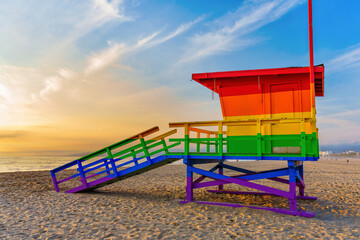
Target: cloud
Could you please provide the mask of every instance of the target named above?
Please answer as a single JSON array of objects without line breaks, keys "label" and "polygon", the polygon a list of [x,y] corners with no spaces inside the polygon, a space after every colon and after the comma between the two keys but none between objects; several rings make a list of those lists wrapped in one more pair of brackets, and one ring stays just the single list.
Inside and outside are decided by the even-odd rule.
[{"label": "cloud", "polygon": [[360,66],[360,45],[356,45],[349,48],[351,50],[349,50],[343,54],[329,61],[327,65],[327,70],[331,72],[332,71],[342,71],[342,70],[351,68],[358,67]]},{"label": "cloud", "polygon": [[128,53],[137,51],[142,49],[146,49],[163,43],[172,39],[191,28],[195,24],[202,20],[204,17],[200,17],[192,21],[181,25],[173,31],[161,37],[160,35],[162,31],[157,31],[139,40],[134,44],[128,44],[117,42],[108,42],[109,47],[108,48],[90,56],[87,62],[84,72],[88,75],[102,70],[112,64],[116,61],[123,55]]},{"label": "cloud", "polygon": [[105,68],[114,62],[123,54],[129,51],[130,48],[125,44],[121,43],[116,43],[114,44],[110,44],[112,45],[108,48],[99,53],[95,54],[92,55],[87,61],[87,65],[84,71],[85,74],[91,74],[97,71],[99,71]]},{"label": "cloud", "polygon": [[179,27],[169,34],[163,37],[156,40],[152,43],[152,45],[156,45],[167,41],[177,36],[191,28],[191,27],[204,19],[204,16],[200,16],[200,17],[196,19],[193,21],[180,25]]},{"label": "cloud", "polygon": [[20,138],[26,136],[24,135],[28,135],[28,132],[27,131],[23,131],[19,130],[20,131],[1,131],[0,135],[0,139],[16,138]]},{"label": "cloud", "polygon": [[355,120],[360,119],[360,108],[355,110],[351,110],[317,117],[319,123],[321,144],[347,143],[352,142],[360,142],[360,135],[358,134],[360,131],[360,124]]},{"label": "cloud", "polygon": [[213,55],[220,54],[224,52],[241,49],[257,42],[257,40],[251,39],[245,39],[244,36],[260,28],[261,27],[278,19],[296,6],[305,1],[302,0],[275,0],[271,1],[245,1],[242,6],[235,11],[227,14],[214,21],[211,25],[215,25],[214,29],[202,34],[196,34],[189,39],[190,47],[183,57],[178,61],[181,63],[192,61]]},{"label": "cloud", "polygon": [[70,31],[69,35],[65,42],[71,42],[75,41],[95,29],[98,28],[108,22],[112,21],[116,21],[120,23],[134,20],[133,18],[125,15],[124,10],[122,7],[123,1],[121,0],[93,0],[88,3],[88,9],[84,15],[83,19],[76,23],[72,31]]}]

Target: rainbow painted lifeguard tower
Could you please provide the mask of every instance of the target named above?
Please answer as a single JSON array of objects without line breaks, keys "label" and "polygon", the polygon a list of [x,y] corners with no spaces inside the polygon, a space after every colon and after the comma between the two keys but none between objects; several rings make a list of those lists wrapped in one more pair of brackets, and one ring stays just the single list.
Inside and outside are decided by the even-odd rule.
[{"label": "rainbow painted lifeguard tower", "polygon": [[[86,192],[133,176],[181,159],[187,166],[187,176],[186,199],[180,203],[197,202],[195,203],[237,207],[246,207],[271,211],[284,214],[313,217],[315,213],[300,210],[297,205],[297,199],[314,200],[318,198],[305,195],[305,190],[303,163],[307,161],[318,161],[319,155],[318,132],[316,126],[315,96],[324,96],[324,65],[313,66],[313,61],[311,0],[309,0],[309,19],[310,67],[297,67],[193,74],[191,78],[219,95],[224,120],[214,121],[170,123],[170,128],[180,128],[184,130],[184,138],[169,138],[178,131],[175,129],[155,137],[149,136],[160,130],[157,126],[80,158],[50,171],[56,192],[61,190],[59,184],[67,183],[62,190],[69,193]],[[210,192],[237,194],[270,195],[287,198],[290,205],[288,209],[259,206],[251,206],[234,203],[195,201],[193,193],[194,189],[206,188],[213,187],[217,189],[206,189]],[[240,168],[241,162],[235,166],[230,161],[235,159],[248,159],[261,161],[283,161],[287,164],[283,168],[257,172],[252,170]],[[264,179],[274,181],[286,185],[288,190],[279,189],[256,182]],[[227,191],[223,186],[227,184],[233,184],[257,190],[255,191]],[[209,170],[206,164],[214,164]],[[227,175],[230,169],[235,174]],[[71,168],[73,171],[63,171]]]},{"label": "rainbow painted lifeguard tower", "polygon": [[[303,195],[305,188],[303,166],[303,161],[317,161],[319,157],[319,148],[315,114],[315,96],[324,96],[324,65],[314,67],[315,80],[311,82],[309,67],[298,67],[254,70],[192,74],[192,79],[219,94],[224,121],[170,123],[170,127],[184,127],[186,136],[182,139],[171,139],[171,141],[179,141],[184,142],[184,162],[187,166],[187,198],[183,203],[194,201],[193,194],[193,189],[215,186],[219,186],[217,190],[207,190],[212,192],[221,193],[267,195],[272,195],[289,198],[290,210],[274,208],[251,206],[245,206],[251,208],[268,210],[280,213],[312,217],[314,213],[297,210],[297,199],[309,199],[313,200],[317,198]],[[225,162],[232,159],[275,160],[287,161],[287,167],[261,172],[256,172],[246,169],[235,167]],[[266,179],[289,185],[289,192],[252,182],[252,181]],[[261,192],[243,192],[225,191],[223,185],[232,183],[257,190]],[[197,203],[237,207],[246,207],[238,204],[207,202],[201,202]],[[209,171],[194,166],[200,166],[204,163],[216,163]],[[241,173],[242,174],[229,176],[224,175],[224,168]],[[216,127],[217,130],[210,131],[198,127]],[[193,131],[197,134],[195,138],[189,137]],[[194,173],[201,176],[193,180]],[[205,152],[201,147],[202,143],[206,145]],[[203,182],[207,178],[213,179],[210,181]],[[191,148],[194,143],[196,147]],[[205,133],[205,137],[200,136]],[[285,176],[289,178],[279,178]]]}]

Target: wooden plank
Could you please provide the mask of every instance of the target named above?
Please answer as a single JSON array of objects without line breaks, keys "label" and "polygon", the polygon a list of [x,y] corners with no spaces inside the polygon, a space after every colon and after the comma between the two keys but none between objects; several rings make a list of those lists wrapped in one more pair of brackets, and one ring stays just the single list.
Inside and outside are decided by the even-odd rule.
[{"label": "wooden plank", "polygon": [[177,133],[177,129],[173,129],[175,130],[172,130],[160,135],[153,138],[150,140],[160,140],[165,138],[176,133]]}]

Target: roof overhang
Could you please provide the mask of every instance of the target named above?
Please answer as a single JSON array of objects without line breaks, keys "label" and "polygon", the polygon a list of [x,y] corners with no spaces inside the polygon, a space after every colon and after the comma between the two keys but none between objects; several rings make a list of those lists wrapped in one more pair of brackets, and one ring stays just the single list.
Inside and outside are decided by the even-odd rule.
[{"label": "roof overhang", "polygon": [[[243,77],[256,76],[267,76],[288,75],[292,75],[310,73],[310,67],[289,67],[287,68],[280,68],[262,69],[248,70],[234,71],[218,72],[196,73],[192,74],[192,79],[196,81],[214,91],[217,91],[212,87],[208,86],[202,83],[201,80],[213,80],[220,79],[224,80],[229,79],[233,80],[234,78],[239,79]],[[315,79],[315,96],[324,96],[324,65],[318,65],[314,67]]]}]

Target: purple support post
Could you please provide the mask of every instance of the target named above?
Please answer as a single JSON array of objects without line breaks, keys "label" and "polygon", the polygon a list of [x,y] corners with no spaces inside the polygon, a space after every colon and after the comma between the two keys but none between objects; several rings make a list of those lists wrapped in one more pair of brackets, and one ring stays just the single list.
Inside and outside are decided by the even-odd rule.
[{"label": "purple support post", "polygon": [[289,173],[289,197],[290,207],[290,211],[297,211],[296,191],[296,170],[294,161],[288,161]]},{"label": "purple support post", "polygon": [[[219,163],[219,170],[218,171],[220,175],[223,175],[223,165],[222,164],[224,163],[220,162]],[[218,190],[223,190],[224,188],[223,189],[223,184],[219,184],[221,185],[218,185]]]},{"label": "purple support post", "polygon": [[193,201],[193,173],[191,169],[190,170],[191,165],[187,165],[187,179],[186,196],[186,201],[189,202]]},{"label": "purple support post", "polygon": [[58,182],[57,181],[55,173],[53,171],[49,172],[51,173],[52,179],[54,186],[56,192],[59,192]]}]

